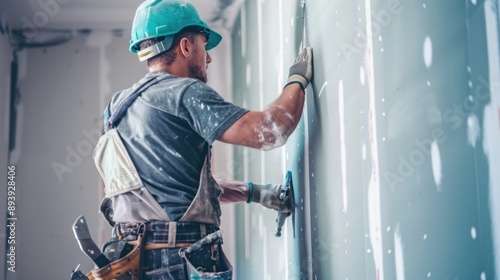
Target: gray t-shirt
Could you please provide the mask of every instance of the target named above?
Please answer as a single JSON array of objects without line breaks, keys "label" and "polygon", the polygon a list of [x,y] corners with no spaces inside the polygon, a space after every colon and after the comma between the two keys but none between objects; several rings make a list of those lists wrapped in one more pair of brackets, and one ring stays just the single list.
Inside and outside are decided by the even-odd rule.
[{"label": "gray t-shirt", "polygon": [[[224,101],[222,97],[206,84],[196,79],[184,78],[177,77],[165,72],[154,72],[146,75],[138,84],[154,76],[167,75],[165,79],[145,90],[130,107],[121,119],[115,124],[145,186],[164,209],[171,220],[179,220],[190,205],[198,190],[200,174],[209,146],[248,110]],[[132,88],[115,93],[110,102],[111,115],[120,103],[131,94],[136,85]]]}]

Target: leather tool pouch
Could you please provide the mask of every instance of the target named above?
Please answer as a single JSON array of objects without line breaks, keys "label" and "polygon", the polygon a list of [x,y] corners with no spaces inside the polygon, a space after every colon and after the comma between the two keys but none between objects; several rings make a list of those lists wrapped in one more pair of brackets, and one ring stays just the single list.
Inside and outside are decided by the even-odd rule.
[{"label": "leather tool pouch", "polygon": [[104,267],[92,270],[92,271],[86,275],[89,280],[95,279],[96,280],[139,280],[141,273],[140,269],[141,267],[141,257],[143,249],[143,243],[142,241],[144,233],[138,235],[136,245],[132,245],[123,240],[111,241],[105,244],[102,252],[110,259],[111,263]]}]

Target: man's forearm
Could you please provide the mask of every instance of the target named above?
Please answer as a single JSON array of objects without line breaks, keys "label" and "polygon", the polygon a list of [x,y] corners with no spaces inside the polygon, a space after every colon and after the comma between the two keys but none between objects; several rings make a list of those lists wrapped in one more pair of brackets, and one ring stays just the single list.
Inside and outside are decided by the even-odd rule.
[{"label": "man's forearm", "polygon": [[220,197],[220,202],[223,204],[243,202],[247,202],[249,191],[249,187],[246,183],[242,182],[232,181],[228,181],[219,179],[215,179],[219,185],[223,189],[223,193]]}]

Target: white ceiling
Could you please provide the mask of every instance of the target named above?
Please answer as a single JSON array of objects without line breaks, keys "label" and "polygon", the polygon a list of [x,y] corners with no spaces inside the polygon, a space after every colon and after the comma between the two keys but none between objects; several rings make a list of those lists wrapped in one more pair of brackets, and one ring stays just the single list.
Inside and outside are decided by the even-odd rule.
[{"label": "white ceiling", "polygon": [[[30,28],[30,24],[36,25],[39,31],[45,29],[88,29],[97,30],[130,29],[136,8],[143,1],[133,0],[1,0],[0,7],[0,11],[3,12],[12,29],[26,28]],[[198,9],[203,19],[214,27],[231,27],[238,9],[243,0],[191,0]]]}]

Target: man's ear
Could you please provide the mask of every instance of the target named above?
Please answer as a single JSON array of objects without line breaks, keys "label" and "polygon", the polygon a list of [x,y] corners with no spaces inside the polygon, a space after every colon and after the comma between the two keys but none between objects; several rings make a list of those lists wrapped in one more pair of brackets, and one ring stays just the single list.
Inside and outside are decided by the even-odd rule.
[{"label": "man's ear", "polygon": [[188,38],[185,37],[181,39],[178,46],[179,46],[180,51],[183,56],[187,58],[188,57],[190,57],[191,53],[191,46],[189,41]]}]

